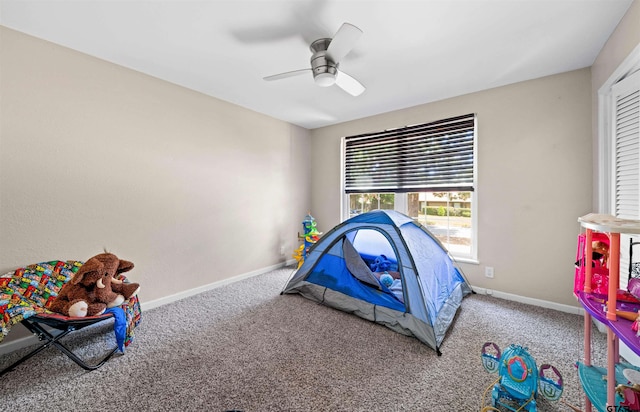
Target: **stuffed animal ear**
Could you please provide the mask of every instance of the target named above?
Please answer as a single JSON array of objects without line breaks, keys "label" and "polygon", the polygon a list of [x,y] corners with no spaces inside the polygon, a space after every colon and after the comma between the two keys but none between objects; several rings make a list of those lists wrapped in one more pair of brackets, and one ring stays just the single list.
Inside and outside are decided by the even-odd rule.
[{"label": "stuffed animal ear", "polygon": [[70,282],[73,284],[79,284],[83,279],[87,275],[91,273],[98,272],[102,271],[104,265],[100,262],[96,260],[90,260],[82,265],[78,272],[74,276]]},{"label": "stuffed animal ear", "polygon": [[117,268],[116,273],[121,273],[129,271],[133,269],[134,265],[133,263],[125,260],[120,260],[119,263],[118,270]]}]

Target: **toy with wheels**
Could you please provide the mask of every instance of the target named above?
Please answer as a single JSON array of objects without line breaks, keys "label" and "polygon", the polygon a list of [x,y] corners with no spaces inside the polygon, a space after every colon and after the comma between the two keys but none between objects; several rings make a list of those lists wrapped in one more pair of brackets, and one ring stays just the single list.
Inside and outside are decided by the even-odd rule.
[{"label": "toy with wheels", "polygon": [[563,383],[561,374],[553,365],[545,364],[538,369],[534,358],[528,353],[528,349],[518,345],[512,344],[502,353],[497,345],[491,341],[483,344],[481,357],[483,366],[488,373],[498,373],[499,377],[487,390],[491,389],[491,406],[484,406],[481,411],[501,411],[496,407],[502,407],[512,411],[522,411],[537,412],[537,398],[539,394],[548,400],[555,401],[561,397],[563,389]]}]

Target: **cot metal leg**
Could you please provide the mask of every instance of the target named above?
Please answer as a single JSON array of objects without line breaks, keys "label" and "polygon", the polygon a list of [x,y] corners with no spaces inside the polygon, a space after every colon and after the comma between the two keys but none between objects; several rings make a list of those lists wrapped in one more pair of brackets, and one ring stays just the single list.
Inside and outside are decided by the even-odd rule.
[{"label": "cot metal leg", "polygon": [[48,347],[53,346],[63,353],[77,364],[87,371],[91,371],[99,368],[105,363],[114,355],[118,348],[117,346],[111,350],[105,357],[96,364],[90,365],[80,358],[67,347],[58,341],[71,332],[77,329],[73,326],[66,327],[68,328],[55,336],[50,333],[39,324],[26,321],[22,323],[27,329],[36,335],[40,341],[46,340],[46,342],[11,365],[0,371],[0,377],[16,368],[16,367]]},{"label": "cot metal leg", "polygon": [[[12,364],[1,371],[0,372],[0,377],[7,373],[11,371],[16,367],[48,347],[52,344],[52,340],[48,340],[48,341],[31,352],[21,358]],[[72,331],[68,330],[61,333],[58,338],[60,338]],[[39,340],[42,341],[44,337],[38,336]],[[47,334],[51,336],[48,332]]]}]

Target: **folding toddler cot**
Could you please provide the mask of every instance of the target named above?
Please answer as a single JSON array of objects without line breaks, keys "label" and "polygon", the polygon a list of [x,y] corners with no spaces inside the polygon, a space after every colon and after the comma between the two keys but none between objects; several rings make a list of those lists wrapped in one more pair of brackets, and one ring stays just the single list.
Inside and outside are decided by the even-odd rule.
[{"label": "folding toddler cot", "polygon": [[[0,325],[2,330],[0,343],[14,325],[19,322],[37,337],[41,344],[36,348],[0,371],[0,377],[48,347],[54,347],[84,369],[90,371],[99,368],[119,350],[124,353],[124,348],[132,342],[135,328],[140,322],[141,312],[138,298],[135,294],[121,306],[108,309],[103,315],[84,317],[70,317],[51,312],[47,309],[62,287],[83,264],[79,261],[50,261],[27,266],[0,276]],[[106,322],[113,319],[116,342],[116,346],[107,350],[100,360],[90,363],[76,354],[65,344],[60,341],[70,333],[98,323]],[[126,282],[126,277],[120,274],[119,278]]]}]

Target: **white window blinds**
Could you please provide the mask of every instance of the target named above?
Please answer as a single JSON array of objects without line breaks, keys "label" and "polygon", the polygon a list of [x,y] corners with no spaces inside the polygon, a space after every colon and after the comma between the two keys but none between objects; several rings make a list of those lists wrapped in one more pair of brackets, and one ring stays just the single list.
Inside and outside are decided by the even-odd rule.
[{"label": "white window blinds", "polygon": [[[613,111],[612,122],[614,146],[614,210],[617,217],[628,219],[640,219],[640,71],[625,78],[612,87],[612,107]],[[632,237],[622,233],[620,241],[620,269],[621,287],[626,287],[626,280],[629,275],[630,254],[629,247]],[[635,246],[633,259],[634,263],[640,261],[640,246]],[[638,241],[637,237],[633,241]]]},{"label": "white window blinds", "polygon": [[631,219],[640,219],[640,72],[637,72],[613,86],[614,112],[613,120],[615,145],[615,157],[614,161],[615,167],[615,213],[617,217]]},{"label": "white window blinds", "polygon": [[362,193],[440,191],[472,191],[474,183],[474,159],[475,115],[470,114],[433,122],[349,137],[345,137],[345,193]]}]

